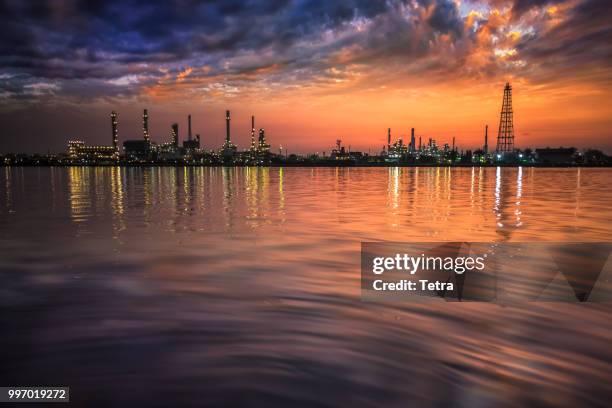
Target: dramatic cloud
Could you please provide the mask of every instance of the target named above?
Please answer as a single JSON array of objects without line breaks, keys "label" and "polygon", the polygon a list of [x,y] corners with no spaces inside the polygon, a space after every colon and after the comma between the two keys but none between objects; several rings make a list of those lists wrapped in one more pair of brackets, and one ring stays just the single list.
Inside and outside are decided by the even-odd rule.
[{"label": "dramatic cloud", "polygon": [[[587,0],[582,2],[537,0],[495,1],[462,5],[450,0],[384,1],[356,0],[337,2],[323,1],[224,1],[220,2],[176,0],[153,5],[147,1],[75,1],[37,2],[8,1],[1,5],[2,25],[0,51],[3,74],[2,91],[18,98],[33,94],[28,85],[42,81],[56,81],[53,96],[88,97],[105,97],[116,92],[112,87],[122,87],[121,94],[173,95],[166,87],[182,82],[184,86],[199,85],[203,97],[220,82],[229,87],[246,90],[252,86],[272,87],[310,84],[347,85],[365,86],[373,78],[381,78],[380,65],[390,64],[412,74],[423,72],[449,76],[466,75],[495,75],[501,70],[512,70],[514,74],[528,76],[536,65],[548,66],[550,59],[566,61],[594,49],[590,62],[608,61],[610,54],[608,18],[611,10],[603,1]],[[76,88],[60,84],[81,80],[88,82]],[[584,64],[583,58],[572,63]]]},{"label": "dramatic cloud", "polygon": [[145,103],[283,99],[287,94],[304,98],[350,94],[390,88],[398,92],[428,85],[459,84],[464,88],[494,81],[500,83],[509,80],[534,87],[570,86],[594,89],[610,88],[612,49],[612,9],[605,0],[372,0],[297,0],[243,1],[177,0],[154,3],[144,0],[112,1],[88,0],[22,1],[10,0],[0,3],[0,112],[32,107],[136,102]]}]

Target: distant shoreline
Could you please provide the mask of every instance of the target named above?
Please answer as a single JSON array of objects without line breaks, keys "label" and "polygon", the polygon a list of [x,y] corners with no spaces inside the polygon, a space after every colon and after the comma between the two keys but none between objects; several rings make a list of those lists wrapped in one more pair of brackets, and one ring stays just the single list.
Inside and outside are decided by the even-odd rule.
[{"label": "distant shoreline", "polygon": [[138,168],[173,167],[196,167],[219,168],[395,168],[399,167],[406,168],[471,168],[475,167],[480,168],[514,167],[545,168],[612,168],[612,164],[584,165],[586,164],[544,164],[540,163],[522,164],[507,163],[489,164],[426,164],[390,163],[362,164],[334,163],[326,164],[318,163],[314,164],[304,163],[291,164],[291,163],[264,165],[257,166],[245,165],[201,164],[179,163],[168,163],[134,164],[126,163],[110,164],[46,164],[0,164],[0,167],[63,167],[67,168],[74,167],[115,167]]}]

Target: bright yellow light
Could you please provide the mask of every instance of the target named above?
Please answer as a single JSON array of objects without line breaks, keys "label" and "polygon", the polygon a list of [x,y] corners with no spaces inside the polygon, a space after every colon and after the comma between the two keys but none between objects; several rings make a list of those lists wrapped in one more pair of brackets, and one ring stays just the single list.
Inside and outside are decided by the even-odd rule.
[{"label": "bright yellow light", "polygon": [[499,48],[494,50],[495,57],[496,56],[500,58],[505,58],[509,57],[514,56],[517,54],[517,50],[513,48],[507,49],[499,49]]}]

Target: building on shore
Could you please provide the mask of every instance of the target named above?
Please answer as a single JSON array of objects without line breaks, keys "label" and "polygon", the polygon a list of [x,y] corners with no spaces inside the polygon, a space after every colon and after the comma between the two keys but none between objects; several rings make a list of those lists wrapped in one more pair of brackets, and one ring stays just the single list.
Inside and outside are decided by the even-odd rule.
[{"label": "building on shore", "polygon": [[67,152],[68,156],[71,160],[83,162],[108,162],[117,160],[116,149],[112,146],[106,146],[86,145],[84,141],[76,140],[68,141],[68,150]]},{"label": "building on shore", "polygon": [[152,157],[151,141],[142,139],[144,140],[128,140],[123,143],[124,157],[129,161],[147,161],[151,159]]},{"label": "building on shore", "polygon": [[123,142],[123,150],[125,158],[129,161],[147,161],[152,159],[153,147],[154,147],[150,139],[148,117],[148,110],[144,108],[142,117],[143,125],[143,139],[127,140]]},{"label": "building on shore", "polygon": [[102,163],[113,162],[119,160],[118,139],[118,116],[116,112],[112,111],[110,116],[111,120],[111,146],[97,145],[87,145],[83,140],[72,140],[68,141],[67,155],[70,160],[80,162],[89,163],[87,162]]}]

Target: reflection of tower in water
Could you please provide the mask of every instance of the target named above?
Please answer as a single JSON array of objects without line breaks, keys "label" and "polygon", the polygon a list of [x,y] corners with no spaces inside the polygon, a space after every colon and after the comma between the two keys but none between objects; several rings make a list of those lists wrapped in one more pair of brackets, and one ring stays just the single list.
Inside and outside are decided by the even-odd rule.
[{"label": "reflection of tower in water", "polygon": [[285,206],[284,181],[284,168],[279,166],[278,175],[278,191],[279,197],[278,214],[281,218],[281,222],[283,223],[286,221],[285,216]]},{"label": "reflection of tower in water", "polygon": [[[336,167],[335,172],[335,187],[334,192],[336,200],[336,214],[338,222],[342,223],[346,222],[347,214],[351,207],[352,197],[350,193],[351,191],[351,168],[347,167]],[[314,177],[314,173],[311,172],[311,177]]]},{"label": "reflection of tower in water", "polygon": [[[496,228],[496,232],[501,238],[502,242],[510,240],[513,231],[522,226],[521,218],[522,214],[523,178],[523,168],[518,166],[516,179],[505,173],[510,173],[514,169],[504,168],[497,166],[496,171],[494,201],[494,205],[493,209],[495,216]],[[511,186],[514,180],[516,184],[515,193],[512,195]]]},{"label": "reflection of tower in water", "polygon": [[442,218],[445,223],[450,222],[452,214],[452,197],[453,190],[452,176],[453,172],[451,167],[446,166],[442,168],[438,167],[438,169],[442,169],[444,182],[443,185],[443,191],[444,197],[442,202],[446,203],[443,211]]},{"label": "reflection of tower in water", "polygon": [[390,167],[388,174],[388,204],[391,211],[391,219],[393,226],[397,226],[397,210],[400,205],[400,183],[401,169],[398,167]]},{"label": "reflection of tower in water", "polygon": [[515,214],[515,227],[519,228],[522,224],[521,217],[522,213],[521,206],[522,195],[523,185],[523,167],[518,167],[517,172],[516,200],[515,205],[516,207],[514,212]]},{"label": "reflection of tower in water", "polygon": [[417,209],[419,173],[419,167],[416,167],[409,170],[408,175],[409,180],[407,188],[406,197],[408,206],[410,211],[410,215],[413,220],[418,217],[418,213]]},{"label": "reflection of tower in water", "polygon": [[118,240],[119,232],[125,230],[126,228],[124,217],[124,192],[122,176],[123,171],[121,167],[115,166],[110,169],[111,199],[111,203],[113,215],[113,226],[114,238]]},{"label": "reflection of tower in water", "polygon": [[575,202],[574,213],[574,218],[575,224],[574,229],[578,232],[578,226],[577,226],[580,222],[580,218],[579,213],[580,215],[581,192],[581,169],[579,166],[576,170],[576,187],[574,191],[574,198]]},{"label": "reflection of tower in water", "polygon": [[5,201],[6,211],[8,212],[12,210],[12,204],[11,187],[12,171],[12,167],[10,166],[5,166],[4,165],[3,170],[5,173]]},{"label": "reflection of tower in water", "polygon": [[90,167],[69,167],[69,195],[71,214],[71,218],[73,221],[78,223],[86,220],[91,210],[91,195],[89,194],[90,182]]},{"label": "reflection of tower in water", "polygon": [[252,227],[256,227],[260,226],[261,222],[266,220],[269,207],[269,173],[270,169],[267,167],[248,167],[244,169],[244,175],[246,182],[246,202],[248,210],[248,217],[249,223]]},{"label": "reflection of tower in water", "polygon": [[146,209],[150,208],[152,205],[152,184],[153,170],[148,167],[143,169],[143,197],[144,205]]},{"label": "reflection of tower in water", "polygon": [[117,216],[122,216],[124,213],[124,204],[123,206],[124,197],[122,177],[122,168],[115,166],[111,168],[111,187],[112,205],[113,213]]},{"label": "reflection of tower in water", "polygon": [[238,168],[224,166],[221,171],[222,171],[223,199],[223,205],[222,203],[226,227],[231,228],[233,225],[233,214],[234,210],[233,207],[234,185],[234,172]]},{"label": "reflection of tower in water", "polygon": [[471,170],[470,183],[470,207],[472,211],[473,212],[475,204],[475,174],[476,168],[472,166]]},{"label": "reflection of tower in water", "polygon": [[192,188],[193,182],[193,178],[192,167],[185,166],[183,169],[183,213],[188,215],[193,212],[192,207],[192,194],[193,190]]}]

